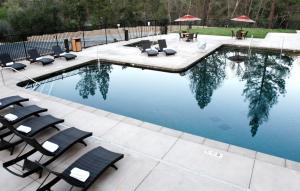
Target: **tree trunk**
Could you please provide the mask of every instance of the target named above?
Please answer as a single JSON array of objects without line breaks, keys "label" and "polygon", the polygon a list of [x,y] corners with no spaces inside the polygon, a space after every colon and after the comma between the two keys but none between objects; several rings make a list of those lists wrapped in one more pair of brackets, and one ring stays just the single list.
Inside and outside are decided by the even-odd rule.
[{"label": "tree trunk", "polygon": [[235,8],[234,9],[232,13],[231,18],[233,18],[238,7],[239,6],[240,0],[236,0]]},{"label": "tree trunk", "polygon": [[276,5],[276,0],[272,0],[270,14],[269,13],[268,24],[268,28],[272,28],[273,26],[273,22],[275,13]]},{"label": "tree trunk", "polygon": [[208,11],[209,9],[210,0],[204,0],[203,8],[202,15],[202,20],[203,26],[206,26],[207,24]]}]

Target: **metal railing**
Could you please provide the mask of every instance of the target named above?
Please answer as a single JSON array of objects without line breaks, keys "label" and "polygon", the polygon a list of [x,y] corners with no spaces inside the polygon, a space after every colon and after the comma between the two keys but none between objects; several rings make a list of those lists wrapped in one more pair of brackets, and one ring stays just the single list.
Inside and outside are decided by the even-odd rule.
[{"label": "metal railing", "polygon": [[35,83],[33,84],[36,84],[36,87],[40,85],[40,83],[35,80],[27,75],[19,71],[14,68],[10,67],[2,67],[4,68],[0,68],[0,70],[2,82],[3,85],[6,86],[5,77],[4,79],[3,71],[6,70],[11,70],[20,74],[21,74],[29,80]]}]

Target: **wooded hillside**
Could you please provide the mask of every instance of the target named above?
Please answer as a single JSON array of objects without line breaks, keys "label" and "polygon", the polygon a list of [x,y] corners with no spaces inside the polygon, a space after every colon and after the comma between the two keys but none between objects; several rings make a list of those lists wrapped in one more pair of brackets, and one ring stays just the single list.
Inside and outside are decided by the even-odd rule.
[{"label": "wooded hillside", "polygon": [[24,33],[33,31],[38,32],[50,32],[56,28],[73,28],[85,26],[95,26],[105,23],[115,23],[132,24],[139,21],[158,20],[166,22],[170,22],[183,15],[187,14],[191,14],[202,18],[201,24],[211,26],[224,26],[227,20],[233,17],[238,16],[243,14],[248,15],[253,19],[257,21],[256,25],[271,28],[297,28],[300,20],[300,0],[205,0],[112,0],[20,0],[0,0],[0,33],[5,34],[15,32]]}]

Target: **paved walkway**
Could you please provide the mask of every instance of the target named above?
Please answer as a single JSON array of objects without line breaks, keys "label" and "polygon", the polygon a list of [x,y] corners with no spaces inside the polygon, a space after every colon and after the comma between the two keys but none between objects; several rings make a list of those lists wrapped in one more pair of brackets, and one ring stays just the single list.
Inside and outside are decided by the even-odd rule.
[{"label": "paved walkway", "polygon": [[[80,52],[77,60],[67,62],[62,59],[56,61],[54,65],[43,67],[37,64],[33,64],[19,74],[9,71],[5,71],[6,86],[0,85],[0,97],[12,95],[19,95],[30,98],[29,104],[35,104],[49,109],[48,113],[67,120],[60,128],[62,129],[73,126],[85,130],[94,132],[94,136],[88,139],[88,148],[77,145],[51,165],[52,169],[61,170],[82,154],[99,145],[111,150],[125,154],[125,158],[116,164],[120,170],[109,169],[94,185],[90,190],[114,191],[119,190],[130,191],[134,190],[141,191],[155,190],[173,191],[177,190],[234,191],[250,190],[257,191],[280,191],[284,190],[295,191],[300,191],[300,164],[291,161],[215,141],[177,131],[94,108],[23,89],[14,85],[18,82],[25,79],[24,74],[35,77],[85,62],[97,58],[97,46]],[[1,187],[1,191],[22,190],[35,190],[43,179],[38,179],[36,175],[22,179],[9,173],[1,167],[0,172],[0,184],[6,187]],[[103,46],[98,49],[102,58],[113,56],[117,52],[116,47],[124,42]],[[204,40],[208,42],[218,42],[222,44],[227,39],[226,43],[236,41],[226,37],[199,36],[199,40]],[[6,150],[0,153],[0,164],[15,156],[10,156]],[[150,58],[140,54],[138,51],[134,51],[137,62],[141,58],[150,64]],[[66,190],[70,187],[62,182],[52,190]],[[38,137],[42,141],[56,131],[48,131]],[[171,65],[165,65],[162,67],[179,68],[186,67],[179,63]],[[168,44],[172,45],[172,39],[176,37],[172,34],[166,37]],[[215,48],[217,44],[208,43],[208,48]],[[263,45],[265,41],[259,40],[254,42]],[[160,58],[166,60],[162,54],[156,61]],[[293,48],[289,43],[287,48]],[[160,59],[160,63],[166,63]],[[238,43],[248,43],[243,41]],[[182,50],[180,46],[177,50]],[[128,57],[123,55],[124,59]]]}]

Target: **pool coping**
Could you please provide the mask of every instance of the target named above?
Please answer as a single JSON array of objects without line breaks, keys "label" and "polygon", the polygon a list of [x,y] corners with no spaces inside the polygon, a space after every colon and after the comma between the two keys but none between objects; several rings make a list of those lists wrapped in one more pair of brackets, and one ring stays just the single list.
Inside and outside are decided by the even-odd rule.
[{"label": "pool coping", "polygon": [[[153,131],[165,134],[166,135],[182,139],[188,141],[207,146],[212,148],[219,149],[223,151],[239,155],[250,158],[255,160],[259,160],[265,162],[278,166],[286,168],[300,172],[300,162],[298,162],[268,154],[262,153],[257,151],[218,141],[200,136],[187,133],[151,123],[132,118],[114,113],[100,109],[88,106],[75,102],[53,96],[46,95],[38,92],[34,92],[36,94],[40,96],[46,96],[54,101],[59,103],[68,105],[75,104],[80,105],[80,108],[86,111],[93,113],[109,113],[104,117],[113,118],[117,118],[115,117],[123,118],[121,122],[139,126],[140,127]],[[95,61],[94,59],[86,62],[81,63],[42,75],[34,78],[38,80],[47,76],[53,75],[55,73],[59,73],[83,66]],[[22,87],[18,86],[18,84],[25,83],[31,80],[26,80],[17,83],[15,87],[19,90],[25,91],[28,93],[34,93],[31,91],[26,89]],[[207,55],[211,54],[224,45],[222,45],[217,48],[199,59],[198,61],[205,58]],[[126,66],[126,63],[121,63],[116,65],[121,65]],[[128,65],[131,67],[139,67],[136,65],[132,66]],[[160,71],[165,72],[167,71],[157,70],[159,69],[152,69]],[[235,45],[232,47],[240,47]],[[275,49],[269,49],[272,50],[279,50]],[[189,66],[192,67],[193,63]],[[114,61],[108,61],[114,63]],[[145,68],[144,66],[139,68]],[[142,125],[147,124],[149,125]]]}]

